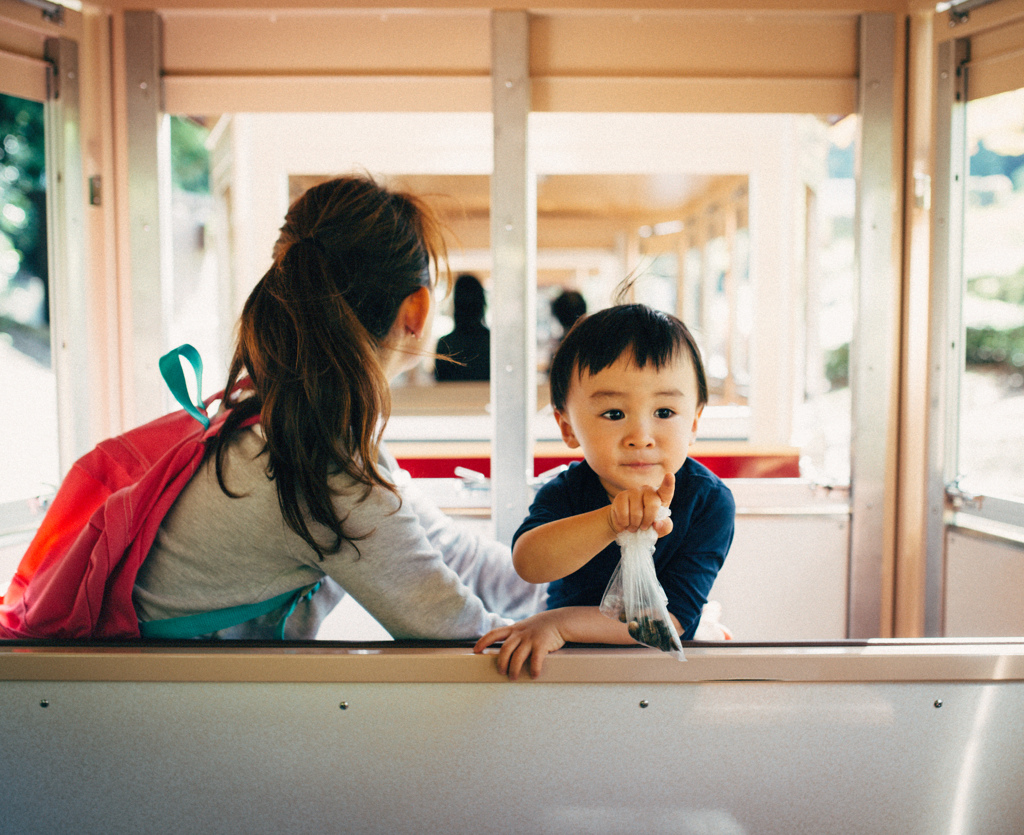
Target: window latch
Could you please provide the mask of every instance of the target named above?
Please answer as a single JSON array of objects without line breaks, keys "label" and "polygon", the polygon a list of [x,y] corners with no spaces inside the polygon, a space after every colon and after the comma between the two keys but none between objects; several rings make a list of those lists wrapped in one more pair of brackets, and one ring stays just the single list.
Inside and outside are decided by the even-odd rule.
[{"label": "window latch", "polygon": [[984,501],[984,496],[964,490],[961,484],[961,478],[958,477],[946,485],[945,492],[948,500],[954,511],[967,507],[977,510],[980,510]]}]

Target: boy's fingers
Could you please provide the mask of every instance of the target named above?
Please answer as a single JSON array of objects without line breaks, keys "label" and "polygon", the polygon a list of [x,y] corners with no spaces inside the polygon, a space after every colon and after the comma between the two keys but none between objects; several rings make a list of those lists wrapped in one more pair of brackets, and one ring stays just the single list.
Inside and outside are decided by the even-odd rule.
[{"label": "boy's fingers", "polygon": [[617,535],[622,530],[622,526],[617,509],[616,503],[613,499],[613,503],[609,506],[608,515],[608,522],[613,533]]},{"label": "boy's fingers", "polygon": [[507,670],[507,674],[510,680],[514,681],[518,680],[520,673],[530,657],[532,646],[524,643],[518,646],[509,660]]},{"label": "boy's fingers", "polygon": [[507,674],[512,677],[512,666],[514,659],[515,652],[518,648],[519,644],[518,640],[511,636],[504,643],[499,653],[496,665],[499,674]]},{"label": "boy's fingers", "polygon": [[660,486],[657,492],[663,506],[668,507],[670,506],[674,493],[675,478],[673,473],[666,473]]},{"label": "boy's fingers", "polygon": [[545,656],[547,655],[547,651],[539,648],[535,648],[530,663],[531,677],[535,679],[541,675]]},{"label": "boy's fingers", "polygon": [[637,509],[637,503],[630,500],[630,494],[628,490],[616,495],[611,504],[611,522],[613,530],[618,533],[628,530],[636,530],[635,524],[633,517]]},{"label": "boy's fingers", "polygon": [[672,532],[673,526],[671,518],[667,518],[665,519],[654,522],[653,527],[660,538]]},{"label": "boy's fingers", "polygon": [[648,530],[654,522],[657,513],[662,504],[659,495],[654,489],[649,486],[644,486],[641,491],[640,498],[642,517],[638,525],[639,530]]},{"label": "boy's fingers", "polygon": [[634,531],[638,530],[643,526],[645,513],[645,504],[641,495],[635,498],[630,503],[630,507],[629,530]]},{"label": "boy's fingers", "polygon": [[474,652],[479,653],[493,644],[507,639],[511,633],[511,627],[506,626],[495,629],[488,632],[477,641],[474,647]]}]

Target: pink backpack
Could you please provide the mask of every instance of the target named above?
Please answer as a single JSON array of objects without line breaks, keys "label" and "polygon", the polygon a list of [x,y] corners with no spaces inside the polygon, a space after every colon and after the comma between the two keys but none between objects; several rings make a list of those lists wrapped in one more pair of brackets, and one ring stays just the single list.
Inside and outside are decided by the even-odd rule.
[{"label": "pink backpack", "polygon": [[163,518],[202,462],[206,441],[221,430],[227,411],[211,422],[205,410],[219,395],[193,405],[186,389],[179,356],[191,361],[197,376],[197,392],[201,390],[201,361],[193,346],[184,345],[161,358],[161,371],[184,410],[165,415],[119,436],[103,441],[74,464],[58,491],[0,603],[0,639],[115,639],[140,637],[140,628],[131,598],[136,575],[153,542]]}]

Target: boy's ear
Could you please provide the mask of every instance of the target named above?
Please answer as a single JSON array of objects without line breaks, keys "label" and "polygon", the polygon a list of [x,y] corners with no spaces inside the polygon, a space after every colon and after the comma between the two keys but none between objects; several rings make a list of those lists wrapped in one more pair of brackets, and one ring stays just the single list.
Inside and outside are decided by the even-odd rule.
[{"label": "boy's ear", "polygon": [[691,429],[689,444],[693,445],[696,441],[698,429],[698,423],[703,411],[704,406],[699,406],[695,414]]},{"label": "boy's ear", "polygon": [[562,412],[558,410],[554,410],[554,416],[560,430],[563,439],[567,446],[572,449],[578,448],[580,444],[574,433],[566,415]]}]

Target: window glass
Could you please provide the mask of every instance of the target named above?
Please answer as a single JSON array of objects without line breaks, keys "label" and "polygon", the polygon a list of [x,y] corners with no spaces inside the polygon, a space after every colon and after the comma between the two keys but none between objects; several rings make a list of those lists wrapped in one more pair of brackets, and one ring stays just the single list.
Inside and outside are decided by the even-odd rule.
[{"label": "window glass", "polygon": [[818,148],[825,156],[815,162],[823,167],[822,174],[806,192],[803,271],[802,282],[806,320],[803,332],[803,391],[796,411],[795,441],[801,451],[801,474],[827,484],[850,484],[851,399],[849,373],[850,345],[853,329],[853,304],[856,273],[854,225],[856,201],[855,159],[858,117],[851,114],[827,126]]},{"label": "window glass", "polygon": [[44,121],[43,104],[0,94],[0,226],[0,393],[0,428],[4,452],[0,459],[0,506],[54,493],[59,477],[55,378],[51,354],[47,253]]},{"label": "window glass", "polygon": [[175,346],[188,342],[198,349],[204,361],[204,397],[222,388],[226,378],[227,353],[226,336],[231,331],[222,322],[223,298],[228,286],[218,280],[218,267],[213,218],[214,206],[210,185],[209,155],[206,145],[210,133],[206,118],[198,117],[171,116],[170,120],[172,243],[173,278],[170,289],[168,343]]},{"label": "window glass", "polygon": [[[589,313],[609,305],[622,279],[634,276],[633,298],[680,315],[693,330],[705,357],[712,397],[701,425],[702,439],[753,442],[799,454],[802,474],[844,484],[849,478],[849,393],[847,375],[853,294],[854,141],[857,117],[825,119],[802,115],[673,116],[670,125],[646,116],[666,137],[656,144],[644,133],[616,131],[599,116],[536,113],[537,175],[536,305],[538,440],[558,439],[557,428],[547,415],[547,367],[563,332],[552,305],[563,293],[578,294]],[[417,164],[422,173],[401,173],[409,137],[432,128],[421,114],[236,115],[219,119],[177,118],[172,122],[175,217],[173,321],[175,343],[192,341],[208,363],[208,394],[223,378],[233,322],[248,290],[266,267],[272,242],[289,201],[330,172],[365,169],[393,186],[427,196],[452,225],[451,268],[478,276],[491,302],[490,177],[473,170],[489,166],[489,120],[469,120]],[[388,440],[488,440],[492,425],[487,382],[458,383],[458,398],[434,379],[432,356],[395,385]],[[454,329],[454,298],[439,299],[435,338]],[[345,135],[345,142],[313,147],[291,142],[300,124],[302,134]],[[601,142],[589,138],[587,126],[607,132]],[[488,306],[485,322],[492,323],[497,312]],[[407,120],[419,129],[393,129]],[[611,158],[593,161],[598,148]]]},{"label": "window glass", "polygon": [[965,488],[978,493],[1024,500],[1024,224],[1024,88],[972,101],[967,106],[967,145],[969,168],[965,199],[963,261],[964,290],[962,314],[965,333],[964,369],[961,382],[959,468]]},{"label": "window glass", "polygon": [[709,395],[724,403],[733,403],[736,399],[730,359],[732,317],[731,313],[732,291],[731,270],[732,250],[724,233],[724,223],[716,210],[712,221],[713,235],[706,245],[703,277],[706,312],[702,318],[705,324],[702,330],[705,342],[705,363],[708,380]]}]

